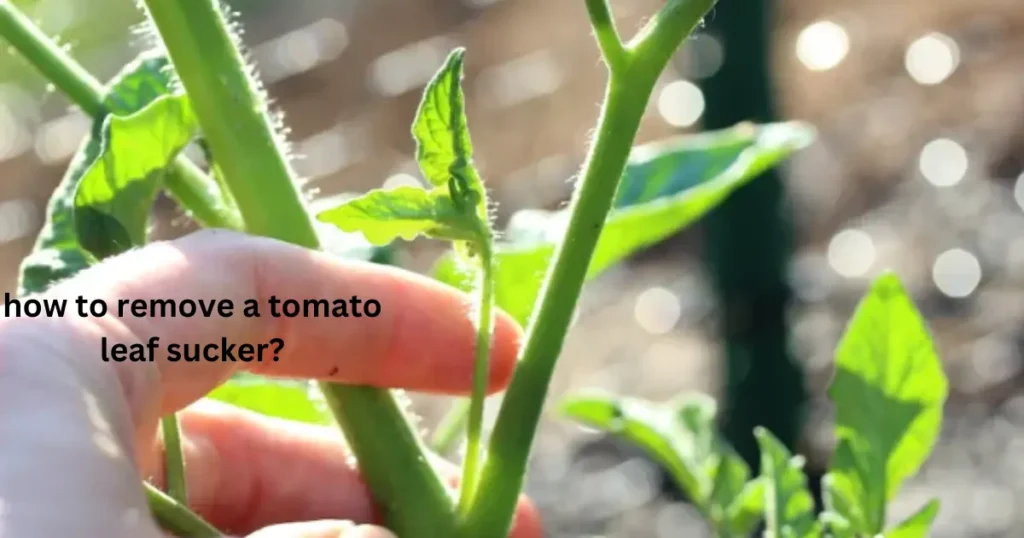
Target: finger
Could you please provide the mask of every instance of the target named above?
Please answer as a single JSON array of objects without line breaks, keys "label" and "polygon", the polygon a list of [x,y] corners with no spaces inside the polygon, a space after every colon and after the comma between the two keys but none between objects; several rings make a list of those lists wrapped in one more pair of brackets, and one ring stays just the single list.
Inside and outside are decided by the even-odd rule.
[{"label": "finger", "polygon": [[[57,288],[51,293],[72,299],[80,295],[102,299],[114,309],[120,300],[183,299],[230,299],[237,307],[230,318],[174,317],[120,317],[88,318],[97,329],[83,332],[81,345],[99,355],[104,338],[109,342],[147,342],[158,336],[161,346],[155,363],[111,363],[117,370],[138,427],[144,436],[153,433],[159,415],[182,407],[204,395],[241,368],[264,375],[311,378],[361,384],[450,393],[467,392],[472,386],[475,335],[467,296],[423,276],[395,268],[349,261],[273,240],[220,231],[204,231],[174,242],[157,243],[112,259]],[[285,343],[277,361],[184,363],[164,361],[169,343],[220,343],[225,337],[230,342],[260,344],[280,337]],[[381,305],[378,317],[274,317],[268,307],[269,299],[346,299],[356,295],[377,300]],[[489,388],[496,391],[508,381],[517,356],[520,329],[506,314],[496,318]],[[257,299],[261,317],[248,319],[241,312],[246,299]]]},{"label": "finger", "polygon": [[395,535],[383,528],[366,525],[356,525],[348,521],[330,520],[280,524],[265,528],[251,534],[246,538],[397,538]]},{"label": "finger", "polygon": [[[180,412],[185,442],[190,505],[203,517],[219,528],[239,534],[282,522],[327,519],[344,519],[362,523],[375,522],[375,514],[368,490],[354,467],[342,438],[334,428],[313,426],[268,417],[210,400],[202,400]],[[518,506],[512,538],[541,538],[540,519],[533,505],[524,497]],[[437,458],[436,466],[452,487],[457,484],[458,468]],[[164,473],[154,468],[154,478],[159,478]]]}]

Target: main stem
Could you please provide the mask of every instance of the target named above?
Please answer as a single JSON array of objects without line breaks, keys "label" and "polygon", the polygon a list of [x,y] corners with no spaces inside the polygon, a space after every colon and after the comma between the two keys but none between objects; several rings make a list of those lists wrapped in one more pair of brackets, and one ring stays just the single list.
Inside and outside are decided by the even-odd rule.
[{"label": "main stem", "polygon": [[[217,0],[193,0],[187,3],[162,0],[145,0],[148,14],[158,30],[195,111],[204,134],[250,232],[313,249],[321,248],[318,238],[255,81],[251,78]],[[360,464],[361,470],[390,527],[404,538],[453,536],[455,520],[450,494],[425,457],[424,450],[405,414],[389,391],[367,387],[350,387],[320,382],[321,390]]]},{"label": "main stem", "polygon": [[641,81],[625,81],[613,75],[608,85],[597,137],[584,166],[582,180],[570,206],[571,215],[565,237],[557,249],[551,271],[540,293],[542,300],[528,330],[521,360],[505,396],[505,402],[515,398],[517,406],[503,405],[489,443],[488,457],[480,481],[488,485],[486,492],[474,497],[461,536],[495,537],[507,534],[512,515],[507,508],[513,506],[522,489],[526,463],[545,398],[545,393],[537,393],[537,386],[546,388],[576,306],[588,265],[580,260],[590,260],[611,205],[646,103],[646,96],[636,93],[635,88],[647,86]]},{"label": "main stem", "polygon": [[[584,164],[581,182],[571,202],[569,223],[540,292],[539,304],[528,328],[522,356],[504,399],[489,445],[488,457],[479,480],[488,486],[472,498],[469,514],[460,527],[461,536],[467,538],[501,538],[507,536],[519,494],[522,490],[528,459],[555,365],[563,347],[593,253],[611,207],[635,137],[655,83],[671,56],[716,0],[669,0],[625,48],[623,58],[609,62],[610,76],[594,143]],[[607,30],[602,1],[591,0],[588,6],[594,27]],[[602,49],[615,50],[608,37],[597,36]]]},{"label": "main stem", "polygon": [[493,256],[490,233],[481,248],[481,254],[479,319],[477,325],[476,354],[474,368],[474,383],[472,396],[469,406],[469,418],[467,430],[467,446],[460,486],[459,512],[464,515],[468,511],[471,500],[478,488],[480,480],[479,473],[483,419],[488,381],[490,353],[493,325],[494,289]]}]

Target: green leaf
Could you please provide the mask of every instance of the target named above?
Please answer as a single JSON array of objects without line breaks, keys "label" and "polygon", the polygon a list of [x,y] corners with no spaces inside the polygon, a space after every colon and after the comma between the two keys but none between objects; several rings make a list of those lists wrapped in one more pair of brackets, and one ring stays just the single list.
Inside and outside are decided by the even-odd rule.
[{"label": "green leaf", "polygon": [[[736,189],[808,144],[813,137],[814,130],[800,122],[763,125],[756,128],[746,125],[670,142],[636,148],[626,169],[617,208],[610,213],[590,264],[587,277],[591,279],[640,250],[654,245],[693,223],[725,199]],[[530,210],[514,215],[505,236],[506,240],[498,245],[496,257],[496,299],[497,305],[524,325],[528,323],[546,269],[567,223],[567,213]],[[465,291],[473,280],[465,276],[453,255],[440,259],[434,270],[434,277]]]},{"label": "green leaf", "polygon": [[792,456],[785,446],[766,429],[759,427],[754,432],[761,451],[761,475],[765,482],[765,515],[767,527],[764,536],[768,538],[813,538],[821,536],[821,527],[815,518],[815,510],[813,497],[807,487],[807,478],[803,471],[804,459],[799,456]]},{"label": "green leaf", "polygon": [[110,113],[121,115],[130,115],[136,113],[161,96],[171,94],[176,80],[170,60],[162,53],[150,50],[142,53],[115,77],[112,90],[107,92],[104,97],[104,107]]},{"label": "green leaf", "polygon": [[797,123],[782,123],[759,125],[743,123],[729,129],[679,136],[634,148],[620,184],[614,207],[621,208],[635,205],[678,193],[693,188],[707,179],[720,175],[731,166],[751,147],[806,146],[813,138],[813,131],[807,126]]},{"label": "green leaf", "polygon": [[185,95],[162,95],[131,115],[111,114],[104,120],[101,153],[80,179],[75,198],[74,218],[80,244],[101,260],[146,243],[147,227],[152,205],[165,177],[167,167],[197,132],[198,124]]},{"label": "green leaf", "polygon": [[347,232],[361,232],[372,244],[385,245],[399,238],[411,240],[421,235],[434,238],[454,240],[475,240],[478,236],[475,221],[457,208],[446,192],[439,190],[427,191],[418,187],[403,186],[388,190],[377,189],[334,208],[322,212],[317,215],[318,220],[332,224]]},{"label": "green leaf", "polygon": [[915,473],[930,454],[940,430],[948,383],[924,321],[895,274],[884,274],[876,280],[858,307],[836,351],[836,371],[828,393],[836,407],[836,433],[838,444],[830,465],[826,499],[826,508],[848,521],[853,532],[873,535],[883,531],[886,503],[892,499],[905,479]]},{"label": "green leaf", "polygon": [[63,178],[48,202],[45,223],[31,253],[22,262],[19,279],[19,294],[40,293],[55,283],[74,275],[94,262],[95,258],[79,244],[73,216],[75,194],[81,179],[101,153],[103,126],[110,111],[126,116],[139,111],[158,97],[168,93],[172,82],[170,63],[166,57],[148,51],[128,65],[107,85],[104,101],[107,111],[94,120],[88,137],[82,142]]},{"label": "green leaf", "polygon": [[608,395],[592,394],[572,396],[562,402],[562,411],[574,420],[628,440],[645,450],[669,470],[677,483],[721,533],[738,536],[751,531],[760,520],[761,508],[760,484],[748,481],[750,468],[718,434],[715,425],[716,403],[706,395],[687,395],[666,404],[655,404],[641,400]]},{"label": "green leaf", "polygon": [[386,245],[398,238],[410,240],[423,236],[454,241],[460,246],[490,243],[490,234],[486,194],[479,176],[472,164],[472,150],[461,83],[465,50],[460,48],[450,54],[445,64],[426,87],[412,127],[412,134],[416,142],[416,157],[424,176],[434,188],[428,191],[417,187],[402,186],[391,190],[375,190],[335,208],[319,213],[317,219],[330,223],[347,232],[361,232],[374,245]]},{"label": "green leaf", "polygon": [[763,478],[758,477],[745,484],[742,490],[729,506],[726,513],[726,521],[731,535],[739,537],[749,536],[763,519],[765,502],[765,493],[766,483]]},{"label": "green leaf", "polygon": [[328,425],[332,423],[331,415],[325,403],[318,399],[319,394],[308,381],[273,379],[247,374],[239,374],[214,390],[207,397],[269,416],[318,425]]},{"label": "green leaf", "polygon": [[[412,127],[412,134],[416,142],[416,158],[427,181],[436,187],[446,188],[453,177],[458,176],[471,181],[477,178],[471,164],[473,150],[465,110],[464,96],[461,87],[465,50],[460,48],[451,52],[444,65],[435,75],[426,87]],[[475,185],[469,185],[476,190],[480,189],[478,178]]]},{"label": "green leaf", "polygon": [[938,514],[940,504],[937,499],[933,499],[915,513],[896,526],[884,533],[884,538],[925,538],[934,520]]}]

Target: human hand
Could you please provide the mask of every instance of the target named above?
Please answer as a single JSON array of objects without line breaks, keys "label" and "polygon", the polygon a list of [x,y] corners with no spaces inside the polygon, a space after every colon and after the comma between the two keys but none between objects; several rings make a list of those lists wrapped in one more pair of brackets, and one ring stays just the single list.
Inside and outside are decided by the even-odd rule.
[{"label": "human hand", "polygon": [[[162,451],[157,433],[160,416],[180,411],[191,508],[224,532],[262,538],[363,538],[391,536],[381,528],[347,523],[375,521],[370,495],[349,459],[338,430],[278,420],[201,398],[240,369],[263,375],[306,378],[443,393],[468,393],[472,385],[474,330],[466,311],[468,298],[428,279],[399,269],[343,260],[280,242],[222,231],[204,231],[174,242],[155,243],[104,262],[51,289],[46,296],[73,299],[81,294],[115,304],[119,298],[144,299],[227,298],[240,305],[246,298],[287,297],[347,297],[357,293],[370,294],[384,306],[378,318],[228,318],[215,321],[199,318],[24,318],[0,320],[0,536],[15,538],[148,538],[162,536],[150,517],[140,484],[142,477],[161,477]],[[170,363],[161,356],[153,363],[103,362],[100,357],[101,338],[124,343],[147,342],[152,335],[169,342],[262,342],[278,337],[288,342],[276,363]],[[521,330],[503,314],[496,319],[490,386],[495,391],[507,384],[515,363]],[[540,517],[525,497],[520,503],[512,533],[514,538],[540,538]],[[450,464],[443,471],[455,479],[456,471]]]}]

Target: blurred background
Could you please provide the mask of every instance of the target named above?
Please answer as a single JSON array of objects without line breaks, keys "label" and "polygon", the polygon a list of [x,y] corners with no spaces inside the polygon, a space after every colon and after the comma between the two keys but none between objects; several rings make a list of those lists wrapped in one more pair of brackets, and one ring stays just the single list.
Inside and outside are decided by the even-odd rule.
[{"label": "blurred background", "polygon": [[[756,180],[700,224],[608,273],[587,288],[551,392],[551,403],[573,389],[601,388],[660,401],[690,389],[718,396],[725,433],[749,457],[751,426],[764,423],[808,458],[811,472],[823,470],[831,449],[830,410],[825,395],[835,342],[871,278],[887,267],[900,275],[929,321],[952,385],[942,437],[921,474],[908,483],[893,509],[893,519],[911,513],[933,495],[943,502],[933,537],[1020,537],[1024,523],[1024,374],[1024,25],[1021,0],[816,0],[724,0],[674,60],[655,92],[636,143],[752,120],[803,119],[817,126],[821,139],[767,177]],[[422,89],[453,46],[467,46],[467,105],[479,166],[499,206],[499,227],[518,209],[564,205],[596,119],[605,79],[582,0],[246,0],[235,1],[245,38],[276,108],[284,114],[304,187],[317,203],[354,191],[413,181],[418,174],[409,127]],[[550,537],[666,537],[707,535],[695,511],[684,504],[656,467],[631,448],[559,419],[553,408],[539,432],[527,489],[543,510]],[[0,48],[0,291],[15,291],[18,265],[41,228],[45,204],[90,123],[6,46]],[[147,44],[131,27],[142,19],[128,0],[15,1],[99,78],[106,80]],[[628,35],[661,6],[658,0],[612,1],[621,32]],[[398,259],[405,267],[426,272],[441,252],[439,244],[423,241],[402,247]],[[158,233],[175,236],[191,230],[168,199],[158,202]],[[427,428],[440,417],[448,400],[416,397]]]}]

